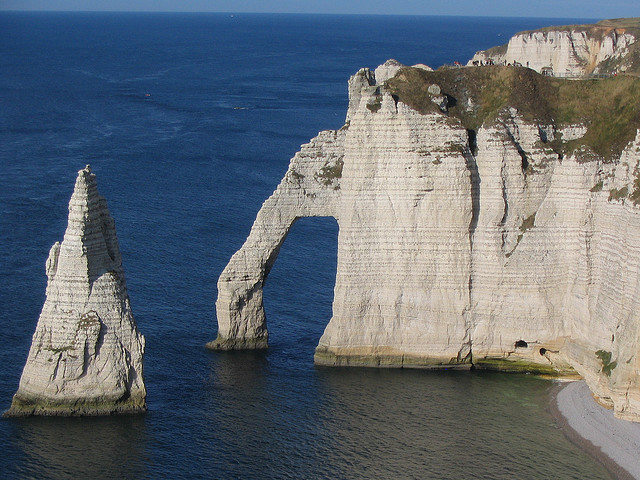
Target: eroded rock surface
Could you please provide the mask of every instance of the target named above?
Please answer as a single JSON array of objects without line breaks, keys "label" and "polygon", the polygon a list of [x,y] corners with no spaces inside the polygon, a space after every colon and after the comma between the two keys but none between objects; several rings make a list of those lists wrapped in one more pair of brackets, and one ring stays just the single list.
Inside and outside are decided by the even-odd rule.
[{"label": "eroded rock surface", "polygon": [[297,219],[307,216],[336,216],[341,196],[340,180],[342,175],[346,128],[338,131],[323,131],[294,156],[282,181],[271,197],[266,200],[259,212],[250,234],[242,248],[233,256],[218,280],[218,298],[216,304],[218,319],[218,338],[206,345],[210,348],[228,350],[251,348],[266,348],[268,336],[263,305],[262,292],[264,281],[277,257],[279,250],[290,228]]},{"label": "eroded rock surface", "polygon": [[[379,68],[387,82],[378,82],[375,73],[364,68],[350,79],[347,122],[341,130],[323,132],[295,156],[282,182],[260,210],[247,241],[233,257],[218,281],[218,338],[208,346],[223,349],[267,347],[267,332],[261,294],[264,280],[292,223],[301,216],[333,216],[339,224],[337,272],[332,316],[316,350],[315,362],[327,365],[406,366],[430,368],[477,368],[583,376],[600,400],[614,407],[619,417],[640,421],[640,209],[638,205],[640,141],[636,131],[618,152],[592,140],[595,134],[584,123],[555,121],[555,110],[534,111],[523,85],[537,96],[543,87],[556,92],[557,84],[540,84],[532,70],[482,67],[496,70],[462,69],[442,73],[400,68],[394,62]],[[505,106],[498,108],[482,87],[490,80],[514,89],[521,103],[499,92]],[[614,152],[606,158],[593,148]],[[446,110],[438,104],[440,96],[447,99]]]},{"label": "eroded rock surface", "polygon": [[582,76],[592,74],[610,73],[630,71],[637,71],[640,66],[635,54],[640,31],[637,19],[606,20],[594,25],[574,25],[544,28],[539,30],[523,32],[514,35],[506,45],[477,52],[468,65],[491,62],[496,65],[516,64],[534,69],[538,72],[559,76]]},{"label": "eroded rock surface", "polygon": [[53,245],[46,263],[47,284],[46,299],[36,329],[18,390],[6,415],[11,416],[44,415],[97,415],[142,411],[146,410],[146,392],[142,375],[143,369],[144,337],[138,332],[130,307],[115,228],[115,223],[109,213],[105,199],[98,193],[95,177],[88,166],[79,172],[69,206],[68,225],[62,242]]}]

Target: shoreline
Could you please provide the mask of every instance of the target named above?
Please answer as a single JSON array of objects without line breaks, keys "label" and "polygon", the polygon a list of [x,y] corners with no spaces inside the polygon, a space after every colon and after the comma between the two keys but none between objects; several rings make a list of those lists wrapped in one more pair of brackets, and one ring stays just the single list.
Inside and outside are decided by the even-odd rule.
[{"label": "shoreline", "polygon": [[559,426],[570,441],[586,451],[604,465],[608,472],[615,478],[623,480],[640,480],[640,463],[638,457],[640,450],[640,423],[635,423],[615,418],[612,411],[602,406],[596,402],[584,381],[575,381],[557,385],[553,390],[550,405],[550,411]]}]

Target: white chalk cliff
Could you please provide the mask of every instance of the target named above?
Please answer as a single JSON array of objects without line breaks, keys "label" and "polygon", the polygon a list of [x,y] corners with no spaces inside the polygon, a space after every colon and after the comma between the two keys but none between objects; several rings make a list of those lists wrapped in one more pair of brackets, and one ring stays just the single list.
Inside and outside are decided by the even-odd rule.
[{"label": "white chalk cliff", "polygon": [[[492,75],[519,88],[532,82],[563,82],[538,75],[530,70],[496,67],[454,69],[439,73],[389,63],[374,72],[364,68],[350,79],[347,121],[342,130],[322,132],[294,156],[280,185],[261,208],[244,246],[234,255],[219,278],[217,303],[218,337],[207,345],[215,349],[264,348],[268,338],[261,287],[291,226],[301,216],[333,216],[339,224],[338,259],[332,316],[316,350],[315,363],[326,365],[360,365],[435,368],[479,368],[583,376],[596,396],[623,418],[640,421],[640,209],[632,199],[640,186],[640,137],[634,132],[614,158],[601,157],[587,146],[572,148],[565,156],[552,146],[578,144],[590,131],[586,124],[531,121],[525,107],[506,106],[471,130],[461,119],[483,109],[482,84],[473,96],[473,83]],[[425,104],[409,106],[414,93]],[[378,71],[387,82],[377,81]]]},{"label": "white chalk cliff", "polygon": [[138,332],[130,307],[115,228],[115,223],[109,213],[105,199],[98,193],[95,176],[88,166],[79,172],[69,206],[68,224],[62,243],[55,242],[45,265],[48,278],[45,302],[36,329],[26,364],[10,409],[4,414],[8,416],[47,415],[99,415],[142,411],[146,410],[146,392],[143,380],[144,337]]},{"label": "white chalk cliff", "polygon": [[535,70],[540,73],[544,72],[558,76],[582,76],[592,74],[622,72],[637,67],[637,59],[631,54],[638,39],[638,28],[629,28],[625,22],[604,21],[594,25],[551,27],[533,31],[522,32],[513,36],[506,45],[477,52],[468,64],[492,62],[497,65],[516,63]]}]

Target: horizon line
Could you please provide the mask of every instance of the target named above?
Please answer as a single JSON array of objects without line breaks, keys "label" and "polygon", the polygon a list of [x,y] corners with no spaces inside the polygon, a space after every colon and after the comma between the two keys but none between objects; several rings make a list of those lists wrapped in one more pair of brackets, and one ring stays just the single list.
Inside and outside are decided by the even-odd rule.
[{"label": "horizon line", "polygon": [[19,13],[108,13],[135,14],[147,13],[154,14],[217,14],[240,15],[307,15],[330,16],[379,16],[402,17],[450,17],[473,18],[515,18],[548,19],[560,19],[609,20],[621,18],[639,18],[637,17],[613,17],[609,18],[570,16],[533,16],[521,15],[517,16],[505,15],[468,15],[446,14],[431,14],[397,13],[392,14],[384,13],[364,13],[310,12],[248,12],[226,11],[201,11],[167,10],[163,11],[147,10],[83,10],[61,9],[56,10],[38,9],[4,9],[0,8],[0,13],[8,12]]}]

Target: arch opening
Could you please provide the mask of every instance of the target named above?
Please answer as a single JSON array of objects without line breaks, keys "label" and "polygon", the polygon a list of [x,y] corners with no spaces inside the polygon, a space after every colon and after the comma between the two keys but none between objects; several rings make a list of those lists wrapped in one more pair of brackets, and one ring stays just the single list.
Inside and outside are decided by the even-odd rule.
[{"label": "arch opening", "polygon": [[287,356],[312,360],[315,348],[332,315],[332,310],[337,264],[338,222],[332,217],[305,217],[297,220],[292,226],[277,255],[265,280],[263,288],[263,298],[267,327],[269,334],[269,349],[274,352],[287,351]]}]

